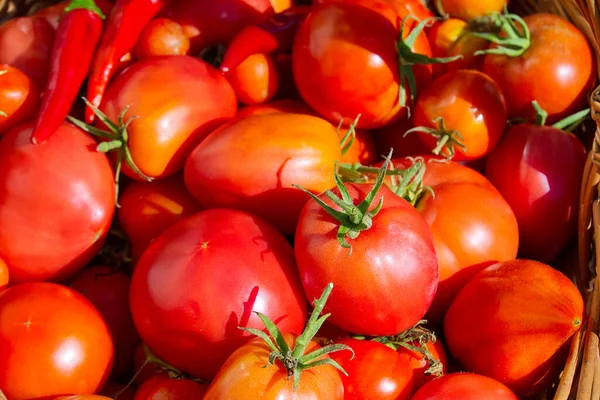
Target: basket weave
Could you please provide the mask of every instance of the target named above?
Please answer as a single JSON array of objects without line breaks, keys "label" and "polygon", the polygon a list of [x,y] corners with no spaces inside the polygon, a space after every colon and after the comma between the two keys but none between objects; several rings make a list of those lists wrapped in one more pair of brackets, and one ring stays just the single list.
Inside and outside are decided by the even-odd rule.
[{"label": "basket weave", "polygon": [[[588,319],[580,331],[574,336],[567,361],[559,381],[554,388],[538,397],[538,399],[571,400],[600,400],[600,348],[599,331],[600,309],[600,287],[597,278],[600,273],[600,91],[600,86],[594,90],[590,97],[595,132],[588,147],[589,151],[582,181],[580,197],[579,226],[576,244],[572,250],[573,257],[566,259],[566,271],[577,285],[585,300]],[[600,77],[600,0],[510,0],[510,8],[521,15],[525,15],[540,11],[558,14],[571,20],[586,36],[596,56],[598,72]],[[44,7],[60,2],[60,0],[0,0],[0,25],[12,18],[31,14]]]}]

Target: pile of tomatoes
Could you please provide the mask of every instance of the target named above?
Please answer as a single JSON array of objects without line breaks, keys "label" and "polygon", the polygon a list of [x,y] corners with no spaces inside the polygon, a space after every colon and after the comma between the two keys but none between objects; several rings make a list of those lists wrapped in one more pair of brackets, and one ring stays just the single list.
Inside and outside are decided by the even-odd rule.
[{"label": "pile of tomatoes", "polygon": [[0,24],[0,399],[219,399],[223,400],[294,399],[508,400],[532,398],[553,388],[565,363],[572,337],[585,323],[584,301],[573,282],[560,269],[576,234],[580,184],[586,158],[584,139],[574,134],[589,115],[586,102],[595,82],[594,55],[583,34],[564,18],[543,12],[522,17],[507,11],[505,0],[441,0],[429,7],[419,0],[198,0],[167,1],[133,41],[117,67],[97,109],[87,102],[85,81],[67,119],[41,144],[30,141],[44,98],[53,87],[48,78],[55,32],[70,0]]}]

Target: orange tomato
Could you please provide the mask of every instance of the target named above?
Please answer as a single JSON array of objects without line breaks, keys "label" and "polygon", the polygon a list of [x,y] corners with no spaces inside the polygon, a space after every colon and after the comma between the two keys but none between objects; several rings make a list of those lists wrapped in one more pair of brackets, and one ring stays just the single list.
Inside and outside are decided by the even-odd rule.
[{"label": "orange tomato", "polygon": [[176,22],[166,18],[157,18],[149,22],[139,37],[135,47],[135,54],[140,59],[165,55],[187,55],[190,48],[190,41],[182,26]]},{"label": "orange tomato", "polygon": [[268,54],[253,54],[235,68],[225,73],[225,77],[229,80],[240,102],[246,104],[258,104],[268,102],[276,93],[279,86],[279,74],[272,56]]},{"label": "orange tomato", "polygon": [[7,266],[5,262],[1,259],[0,260],[0,291],[8,287],[9,281],[9,271]]},{"label": "orange tomato", "polygon": [[447,14],[451,17],[458,18],[467,21],[477,17],[484,16],[493,12],[502,12],[508,3],[508,0],[439,0],[439,3],[443,12]]},{"label": "orange tomato", "polygon": [[31,79],[17,68],[4,64],[0,65],[0,111],[7,116],[0,115],[0,135],[18,123],[26,121],[32,117],[36,113],[39,102],[39,91]]}]

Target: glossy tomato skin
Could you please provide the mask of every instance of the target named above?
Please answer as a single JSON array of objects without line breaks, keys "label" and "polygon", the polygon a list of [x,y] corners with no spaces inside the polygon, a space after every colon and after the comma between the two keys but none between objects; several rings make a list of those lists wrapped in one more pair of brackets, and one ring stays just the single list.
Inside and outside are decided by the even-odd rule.
[{"label": "glossy tomato skin", "polygon": [[[320,291],[331,281],[336,288],[324,309],[332,314],[328,320],[348,332],[373,336],[384,336],[398,334],[415,325],[423,316],[430,305],[437,289],[438,275],[437,261],[430,230],[423,218],[414,207],[383,185],[371,206],[378,204],[380,198],[384,198],[383,208],[373,219],[372,227],[364,231],[356,239],[348,241],[352,246],[352,255],[348,254],[349,250],[340,246],[336,236],[340,224],[313,200],[309,201],[302,211],[295,236],[295,253],[302,281],[307,298],[318,298]],[[356,205],[365,197],[371,188],[371,184],[345,184]],[[329,198],[321,193],[320,198],[331,206],[335,207]],[[339,195],[337,187],[333,192]]]},{"label": "glossy tomato skin", "polygon": [[520,256],[548,263],[555,259],[568,241],[576,232],[578,215],[580,183],[586,159],[585,148],[575,135],[550,127],[542,127],[530,124],[519,124],[512,127],[507,133],[505,137],[486,159],[486,175],[511,206],[517,218],[520,232]]},{"label": "glossy tomato skin", "polygon": [[273,113],[251,116],[233,121],[212,133],[193,151],[187,161],[184,172],[186,186],[204,208],[227,207],[247,211],[265,219],[285,234],[293,234],[301,210],[309,196],[291,185],[297,184],[314,193],[320,193],[334,185],[334,165],[341,157],[339,137],[334,127],[328,122],[320,118],[306,115],[283,113]]},{"label": "glossy tomato skin", "polygon": [[533,396],[545,388],[563,369],[572,335],[582,326],[584,309],[583,300],[577,288],[566,276],[549,266],[535,261],[521,259],[496,264],[480,272],[462,289],[453,302],[445,318],[444,330],[449,350],[469,371],[493,378],[503,383],[521,397]]},{"label": "glossy tomato skin", "polygon": [[519,399],[511,390],[501,383],[488,377],[481,375],[469,373],[453,373],[438,378],[428,383],[413,396],[411,400],[478,400],[482,399],[491,400],[517,400]]},{"label": "glossy tomato skin", "polygon": [[366,400],[370,399],[387,400],[408,400],[413,392],[414,384],[414,376],[408,360],[402,357],[391,348],[381,343],[367,340],[350,339],[339,340],[337,343],[347,345],[354,351],[354,358],[349,351],[333,352],[330,357],[344,368],[348,375],[340,374],[344,385],[344,400]]},{"label": "glossy tomato skin", "polygon": [[[302,400],[321,399],[344,400],[344,387],[338,371],[330,365],[322,365],[302,372],[299,385],[295,391],[293,387],[292,380],[288,378],[287,373],[279,361],[265,367],[269,360],[270,348],[259,338],[255,338],[238,349],[228,358],[211,384],[203,400],[240,399],[255,399],[270,400],[289,399]],[[296,335],[291,334],[284,334],[284,339],[290,348],[295,344]],[[311,341],[307,347],[305,355],[320,348],[316,342]]]},{"label": "glossy tomato skin", "polygon": [[[480,72],[472,70],[461,70],[449,72],[438,78],[420,94],[414,109],[413,124],[418,127],[438,128],[439,124],[434,121],[442,117],[447,130],[457,130],[462,136],[466,151],[454,146],[455,153],[454,160],[458,161],[479,159],[489,153],[498,142],[503,135],[507,117],[505,102],[501,91],[497,84],[488,76]],[[418,132],[420,138],[428,149],[433,150],[436,146],[437,139],[430,134]]]},{"label": "glossy tomato skin", "polygon": [[285,332],[300,332],[304,326],[306,315],[306,304],[296,270],[291,246],[281,234],[263,220],[244,212],[227,209],[213,209],[200,212],[173,225],[153,242],[139,261],[134,272],[130,294],[131,311],[139,333],[156,356],[178,369],[205,380],[212,379],[221,365],[234,350],[249,340],[249,334],[239,329],[238,326],[262,328],[261,320],[251,311],[259,311],[270,317]]},{"label": "glossy tomato skin", "polygon": [[[203,61],[187,56],[164,56],[138,61],[112,81],[107,90],[102,104],[100,108],[111,120],[116,121],[118,116],[125,107],[129,106],[126,117],[138,116],[128,128],[129,138],[129,147],[134,161],[143,173],[150,177],[161,178],[173,175],[182,169],[186,158],[196,145],[211,131],[235,115],[237,108],[237,102],[232,88],[218,70]],[[124,165],[123,172],[133,179],[142,179],[129,168]]]},{"label": "glossy tomato skin", "polygon": [[186,188],[181,173],[167,178],[150,182],[139,182],[135,181],[127,185],[120,195],[118,214],[119,222],[131,245],[131,255],[134,260],[138,260],[149,244],[167,228],[183,218],[194,214],[202,208]]},{"label": "glossy tomato skin", "polygon": [[0,110],[8,116],[0,116],[0,135],[12,127],[20,123],[31,119],[37,111],[39,100],[39,91],[31,79],[25,74],[16,68],[5,64],[0,65]]},{"label": "glossy tomato skin", "polygon": [[[401,358],[408,360],[409,365],[412,370],[414,377],[414,392],[421,388],[426,383],[436,378],[436,376],[432,374],[427,374],[426,372],[430,367],[430,363],[421,353],[410,350],[404,347],[400,346],[397,351]],[[426,342],[426,346],[432,357],[437,360],[442,364],[442,375],[447,374],[448,370],[448,359],[446,351],[443,345],[438,338],[435,342],[431,341]],[[413,343],[413,345],[417,345],[417,343]]]},{"label": "glossy tomato skin", "polygon": [[12,400],[34,399],[61,395],[65,393],[77,394],[93,393],[101,389],[110,373],[113,360],[113,341],[108,327],[95,307],[82,296],[70,288],[52,283],[36,282],[20,284],[0,292],[0,386],[7,397]]},{"label": "glossy tomato skin", "polygon": [[144,383],[137,391],[134,400],[175,400],[202,399],[208,388],[208,384],[203,384],[187,379],[174,379],[163,376],[158,376],[152,378]]},{"label": "glossy tomato skin", "polygon": [[135,46],[135,54],[139,60],[156,56],[181,55],[187,55],[190,47],[190,41],[183,28],[180,24],[167,18],[156,18],[149,22],[140,35]]},{"label": "glossy tomato skin", "polygon": [[0,225],[3,231],[0,235],[0,256],[9,266],[12,283],[47,280],[60,280],[69,277],[89,262],[99,251],[107,234],[115,210],[115,189],[113,172],[106,156],[96,151],[94,139],[72,125],[64,123],[44,145],[31,145],[30,140],[33,124],[27,123],[7,132],[0,143]]},{"label": "glossy tomato skin", "polygon": [[573,24],[561,17],[553,14],[537,13],[524,18],[531,34],[531,47],[520,57],[510,57],[499,55],[486,55],[483,66],[483,71],[498,83],[505,97],[510,118],[521,117],[533,122],[535,118],[535,111],[531,104],[535,99],[548,114],[548,122],[553,123],[586,107],[588,100],[588,93],[592,90],[595,78],[594,60],[590,47],[583,34]]},{"label": "glossy tomato skin", "polygon": [[241,64],[224,74],[233,87],[238,98],[241,103],[250,105],[264,103],[272,99],[278,90],[280,78],[276,65],[271,54],[253,54],[243,61]]},{"label": "glossy tomato skin", "polygon": [[[356,4],[337,2],[326,3],[315,7],[301,26],[297,34],[292,54],[294,77],[299,93],[308,104],[328,120],[337,123],[343,118],[347,126],[361,113],[358,127],[367,129],[382,127],[401,117],[407,111],[399,105],[399,72],[396,42],[399,35],[398,17],[405,17],[396,12],[389,3],[377,2],[378,8],[363,1]],[[414,67],[418,89],[424,87],[431,77],[431,66],[418,65]],[[432,55],[426,35],[420,34],[412,50],[418,54]],[[402,35],[407,36],[414,25],[408,23]]]},{"label": "glossy tomato skin", "polygon": [[1,291],[8,287],[9,281],[9,272],[8,267],[4,261],[0,259],[0,291]]},{"label": "glossy tomato skin", "polygon": [[281,100],[274,100],[266,103],[253,105],[248,105],[240,108],[235,118],[240,118],[257,114],[266,114],[278,112],[284,112],[298,114],[304,114],[314,116],[318,116],[318,114],[305,103],[299,100],[289,99],[285,99]]},{"label": "glossy tomato skin", "polygon": [[13,18],[0,26],[0,63],[11,65],[19,69],[31,78],[39,90],[45,87],[48,74],[50,59],[54,38],[54,29],[50,23],[43,17],[21,17],[19,18]]},{"label": "glossy tomato skin", "polygon": [[113,267],[95,265],[87,267],[78,273],[71,282],[70,287],[85,296],[98,310],[107,324],[115,340],[115,358],[112,373],[112,378],[126,378],[133,373],[133,360],[136,349],[140,342],[129,308],[129,299],[130,279],[128,275],[122,271],[115,271]]}]

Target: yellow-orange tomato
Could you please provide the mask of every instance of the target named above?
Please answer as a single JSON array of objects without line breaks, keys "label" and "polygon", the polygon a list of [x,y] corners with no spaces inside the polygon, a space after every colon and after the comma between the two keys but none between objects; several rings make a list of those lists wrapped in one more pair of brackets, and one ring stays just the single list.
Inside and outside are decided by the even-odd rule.
[{"label": "yellow-orange tomato", "polygon": [[486,15],[495,12],[502,12],[509,1],[507,0],[439,0],[442,10],[451,17],[457,18],[468,21],[474,18]]},{"label": "yellow-orange tomato", "polygon": [[166,18],[158,18],[151,21],[143,30],[135,46],[135,54],[140,59],[164,55],[186,55],[190,48],[190,41],[182,26],[176,22]]},{"label": "yellow-orange tomato", "polygon": [[6,115],[0,115],[0,135],[13,126],[21,122],[28,120],[36,112],[39,101],[39,91],[31,79],[17,68],[2,63],[0,66],[0,112]]},{"label": "yellow-orange tomato", "polygon": [[0,259],[0,291],[4,289],[8,286],[9,280],[9,273],[8,268],[5,262],[4,261]]},{"label": "yellow-orange tomato", "polygon": [[275,64],[271,55],[267,54],[253,54],[244,61],[238,66],[225,74],[233,88],[240,102],[248,105],[264,103],[270,100],[277,92],[279,85],[279,74]]}]

